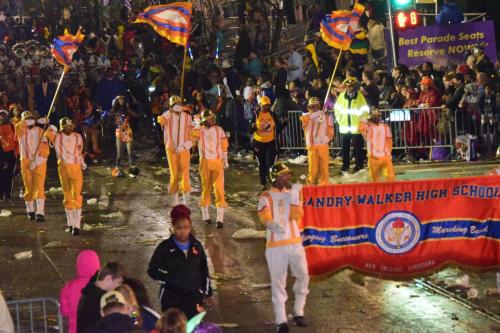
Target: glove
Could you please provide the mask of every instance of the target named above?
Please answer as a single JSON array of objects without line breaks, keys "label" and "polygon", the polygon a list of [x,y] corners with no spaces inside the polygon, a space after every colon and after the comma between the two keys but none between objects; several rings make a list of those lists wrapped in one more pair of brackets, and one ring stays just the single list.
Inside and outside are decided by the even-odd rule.
[{"label": "glove", "polygon": [[42,164],[46,161],[46,158],[45,158],[38,156],[37,156],[34,161],[31,162],[29,167],[31,171],[32,170],[33,170],[38,166]]},{"label": "glove", "polygon": [[176,153],[179,153],[184,150],[184,147],[181,146],[177,146],[176,149]]},{"label": "glove", "polygon": [[227,169],[229,166],[227,153],[224,153],[223,160],[224,169]]},{"label": "glove", "polygon": [[291,199],[291,203],[294,204],[300,203],[300,192],[302,189],[302,184],[293,184],[291,190],[290,188]]},{"label": "glove", "polygon": [[87,166],[85,162],[84,161],[83,157],[80,157],[80,161],[81,167],[82,170],[86,170],[87,168]]},{"label": "glove", "polygon": [[275,222],[271,222],[266,225],[266,226],[268,229],[278,234],[282,234],[286,232],[285,231],[283,227],[279,224]]},{"label": "glove", "polygon": [[192,147],[193,145],[192,141],[188,141],[184,142],[184,145],[183,145],[185,149],[189,151]]},{"label": "glove", "polygon": [[51,125],[47,128],[50,130],[55,133],[59,132],[58,131],[56,126],[52,125]]}]

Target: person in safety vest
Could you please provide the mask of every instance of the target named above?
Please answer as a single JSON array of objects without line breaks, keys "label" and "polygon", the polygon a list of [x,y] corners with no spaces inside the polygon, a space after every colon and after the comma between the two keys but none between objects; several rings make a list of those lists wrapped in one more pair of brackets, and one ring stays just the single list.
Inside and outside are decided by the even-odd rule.
[{"label": "person in safety vest", "polygon": [[368,167],[371,180],[375,182],[379,181],[381,174],[384,174],[387,181],[395,181],[395,175],[392,163],[392,136],[390,127],[388,125],[381,122],[381,112],[375,108],[371,113],[368,119],[362,119],[360,123],[360,129],[359,129],[366,141],[368,154]]},{"label": "person in safety vest", "polygon": [[[21,121],[15,127],[15,134],[20,150],[21,172],[24,185],[24,193],[23,197],[25,201],[29,220],[35,220],[42,223],[45,219],[45,190],[44,192],[47,165],[47,161],[50,151],[47,140],[43,136],[43,129],[36,125],[35,115],[28,111],[24,111],[21,116]],[[36,212],[35,209],[35,201],[36,203]]]},{"label": "person in safety vest", "polygon": [[183,203],[189,207],[189,195],[191,188],[189,176],[190,160],[190,150],[193,144],[191,139],[192,119],[188,109],[182,105],[182,99],[178,96],[172,95],[169,100],[169,109],[158,117],[158,123],[163,127],[164,142],[170,173],[169,192],[172,196],[172,205],[175,206],[179,204],[179,198],[178,194],[179,190],[183,193]]},{"label": "person in safety vest", "polygon": [[59,133],[55,126],[52,124],[46,132],[46,136],[53,145],[57,155],[58,161],[58,170],[61,184],[64,195],[63,203],[65,208],[68,228],[65,230],[76,236],[81,234],[81,228],[82,206],[83,199],[82,195],[83,177],[83,172],[87,167],[84,161],[82,153],[83,149],[83,140],[80,134],[74,132],[75,126],[70,118],[64,117],[59,121]]},{"label": "person in safety vest", "polygon": [[9,120],[9,112],[2,108],[0,111],[0,200],[10,200],[12,197],[12,191],[14,174],[18,152],[18,147],[15,136],[15,131],[13,126]]},{"label": "person in safety vest", "polygon": [[306,144],[308,152],[308,174],[307,183],[314,184],[325,185],[329,183],[329,143],[332,139],[334,134],[334,128],[331,116],[321,110],[321,105],[320,100],[316,97],[311,97],[308,102],[308,113],[300,117],[304,131],[306,140]]},{"label": "person in safety vest", "polygon": [[274,307],[275,314],[276,332],[288,332],[286,309],[285,303],[287,299],[286,285],[288,265],[292,273],[296,280],[293,287],[295,295],[294,308],[294,321],[297,326],[302,327],[306,326],[304,319],[304,309],[308,292],[309,278],[306,257],[300,234],[302,227],[300,223],[303,214],[301,189],[300,185],[293,185],[289,190],[292,171],[284,163],[276,163],[270,170],[272,185],[271,189],[265,192],[259,197],[258,206],[258,215],[260,220],[266,227],[266,237],[267,241],[265,254],[271,279],[272,302]]},{"label": "person in safety vest", "polygon": [[365,155],[363,149],[363,138],[359,131],[360,120],[368,115],[369,111],[369,107],[363,95],[359,91],[359,83],[355,77],[349,77],[344,80],[343,85],[346,90],[339,95],[334,106],[335,117],[339,127],[341,141],[342,157],[342,167],[340,171],[347,172],[350,166],[350,153],[351,141],[353,142],[355,161],[355,166],[353,171],[357,172],[363,168],[364,159]]},{"label": "person in safety vest", "polygon": [[211,202],[210,193],[213,188],[217,210],[216,228],[222,228],[224,221],[224,209],[228,206],[224,197],[224,169],[229,166],[227,153],[228,149],[228,140],[223,129],[216,125],[216,115],[210,110],[205,110],[202,114],[202,126],[198,129],[194,129],[192,133],[193,138],[198,141],[198,147],[200,159],[199,162],[199,167],[202,189],[200,201],[200,205],[202,212],[202,218],[207,225],[211,223],[209,212],[209,207]]}]

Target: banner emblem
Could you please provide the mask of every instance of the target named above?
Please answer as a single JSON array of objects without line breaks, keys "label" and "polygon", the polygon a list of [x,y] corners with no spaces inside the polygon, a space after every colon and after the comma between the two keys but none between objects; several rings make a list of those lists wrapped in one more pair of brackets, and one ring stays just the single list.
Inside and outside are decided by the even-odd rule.
[{"label": "banner emblem", "polygon": [[385,252],[391,254],[402,254],[410,251],[420,241],[420,222],[416,216],[406,211],[392,211],[385,215],[381,219],[377,224],[375,230],[375,240],[377,245]]}]

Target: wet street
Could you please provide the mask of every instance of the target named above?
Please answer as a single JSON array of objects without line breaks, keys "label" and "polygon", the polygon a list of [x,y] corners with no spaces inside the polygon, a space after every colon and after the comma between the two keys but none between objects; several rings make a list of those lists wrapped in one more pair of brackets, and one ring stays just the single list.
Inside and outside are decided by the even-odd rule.
[{"label": "wet street", "polygon": [[[26,219],[24,205],[19,196],[19,180],[16,181],[16,198],[10,202],[0,202],[0,208],[13,212],[11,217],[0,217],[0,264],[2,268],[0,287],[7,299],[15,299],[42,296],[58,298],[60,287],[74,276],[76,256],[80,250],[90,248],[98,251],[102,262],[119,261],[124,264],[129,274],[145,282],[154,305],[158,308],[158,287],[146,274],[148,262],[156,245],[169,236],[169,199],[166,193],[168,174],[165,158],[160,162],[149,149],[137,153],[141,174],[136,178],[111,178],[111,162],[95,164],[84,175],[84,234],[78,238],[64,232],[65,218],[59,181],[54,167],[49,168],[46,185],[47,195],[46,222],[37,224]],[[434,284],[454,288],[460,293],[458,279],[466,273],[470,276],[470,286],[478,290],[478,296],[469,299],[477,308],[471,309],[443,295],[434,293],[424,286],[414,281],[388,281],[360,275],[347,269],[323,281],[311,281],[306,311],[307,328],[290,327],[292,332],[500,332],[500,323],[480,313],[476,309],[485,309],[494,315],[500,315],[500,297],[492,292],[496,286],[495,272],[465,272],[457,268],[449,268],[427,278]],[[225,332],[274,332],[274,326],[268,272],[264,256],[265,244],[263,239],[236,239],[231,236],[242,227],[263,230],[256,217],[257,194],[260,189],[255,163],[249,158],[233,156],[230,169],[226,171],[226,189],[230,207],[227,211],[225,228],[221,230],[204,226],[196,201],[200,192],[197,165],[193,165],[191,174],[194,188],[191,199],[196,236],[204,243],[209,256],[217,303],[209,312],[208,319],[223,326]],[[400,165],[396,167],[398,179],[415,179],[480,175],[493,168],[494,164],[457,162],[437,165],[430,164]],[[366,170],[357,175],[331,179],[333,183],[363,181],[367,176]],[[32,251],[32,258],[17,261],[13,255],[24,251]],[[294,166],[296,179],[306,172],[305,166]],[[294,298],[289,287],[289,306]],[[332,173],[339,170],[333,163],[331,167]]]}]

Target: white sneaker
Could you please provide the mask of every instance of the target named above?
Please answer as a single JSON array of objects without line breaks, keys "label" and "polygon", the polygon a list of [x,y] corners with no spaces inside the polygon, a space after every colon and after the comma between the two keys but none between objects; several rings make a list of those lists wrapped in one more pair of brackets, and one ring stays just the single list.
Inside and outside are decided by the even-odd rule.
[{"label": "white sneaker", "polygon": [[179,205],[179,197],[178,193],[176,193],[172,195],[172,206],[176,206]]}]

